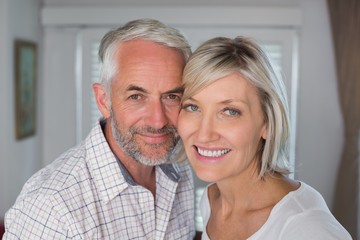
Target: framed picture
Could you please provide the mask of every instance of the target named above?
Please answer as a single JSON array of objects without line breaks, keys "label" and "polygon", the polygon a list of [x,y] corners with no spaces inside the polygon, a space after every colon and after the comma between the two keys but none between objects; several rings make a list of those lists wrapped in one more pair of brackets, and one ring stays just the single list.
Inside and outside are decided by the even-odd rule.
[{"label": "framed picture", "polygon": [[19,40],[15,40],[15,93],[16,115],[16,138],[19,140],[24,138],[35,134],[36,118],[36,88],[37,72],[36,74],[37,66],[37,47],[35,43],[27,41]]}]

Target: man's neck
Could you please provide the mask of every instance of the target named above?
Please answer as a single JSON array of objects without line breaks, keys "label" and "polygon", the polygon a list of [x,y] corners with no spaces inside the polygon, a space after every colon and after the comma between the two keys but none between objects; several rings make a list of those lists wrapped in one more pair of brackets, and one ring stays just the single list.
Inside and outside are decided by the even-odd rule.
[{"label": "man's neck", "polygon": [[126,154],[123,151],[118,145],[112,133],[110,124],[107,120],[104,130],[104,134],[107,141],[112,151],[131,176],[135,183],[144,187],[151,191],[154,197],[155,197],[156,186],[155,167],[151,166],[147,166],[141,163],[130,157]]},{"label": "man's neck", "polygon": [[155,197],[156,184],[156,174],[155,167],[151,166],[147,166],[131,158],[125,157],[118,157],[119,161],[121,161],[121,164],[124,166],[135,182],[135,183],[144,187],[151,191],[154,197]]}]

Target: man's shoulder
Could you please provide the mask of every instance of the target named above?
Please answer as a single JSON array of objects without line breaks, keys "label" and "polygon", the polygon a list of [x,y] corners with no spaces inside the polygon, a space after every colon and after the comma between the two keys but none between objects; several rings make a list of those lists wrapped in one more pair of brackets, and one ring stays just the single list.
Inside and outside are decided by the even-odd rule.
[{"label": "man's shoulder", "polygon": [[6,217],[7,222],[9,223],[18,216],[26,217],[33,215],[33,209],[37,209],[41,210],[43,214],[56,214],[53,212],[57,209],[61,211],[65,210],[68,206],[68,200],[76,201],[74,193],[79,192],[83,185],[90,178],[88,173],[87,166],[85,159],[86,155],[82,144],[78,146],[70,149],[64,153],[54,161],[34,174],[24,185],[12,208],[7,212]]},{"label": "man's shoulder", "polygon": [[69,149],[63,153],[51,163],[40,170],[29,179],[24,186],[23,192],[27,190],[28,192],[39,191],[45,193],[58,192],[67,189],[71,189],[83,184],[87,184],[87,182],[91,177],[92,162],[96,162],[101,157],[98,152],[104,152],[97,149],[104,145],[99,132],[101,132],[99,127],[94,127],[86,139],[76,146]]},{"label": "man's shoulder", "polygon": [[72,148],[61,154],[58,158],[48,165],[41,169],[30,178],[25,184],[23,188],[19,197],[26,195],[28,196],[33,194],[50,195],[63,190],[71,188],[76,186],[76,182],[81,182],[89,176],[88,172],[86,158],[86,152],[84,147],[81,143],[79,146]]}]

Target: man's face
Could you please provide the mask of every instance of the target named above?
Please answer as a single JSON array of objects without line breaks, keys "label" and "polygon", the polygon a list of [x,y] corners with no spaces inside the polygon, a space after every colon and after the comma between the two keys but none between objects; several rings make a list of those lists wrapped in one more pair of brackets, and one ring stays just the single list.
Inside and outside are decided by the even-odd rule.
[{"label": "man's face", "polygon": [[152,166],[166,162],[169,156],[179,139],[175,126],[179,113],[182,94],[181,82],[183,69],[185,64],[181,53],[175,50],[148,41],[140,40],[134,40],[124,43],[122,43],[116,54],[116,60],[118,63],[118,71],[113,80],[111,87],[111,91],[110,122],[112,130],[112,134],[121,150],[127,155],[143,164]]}]

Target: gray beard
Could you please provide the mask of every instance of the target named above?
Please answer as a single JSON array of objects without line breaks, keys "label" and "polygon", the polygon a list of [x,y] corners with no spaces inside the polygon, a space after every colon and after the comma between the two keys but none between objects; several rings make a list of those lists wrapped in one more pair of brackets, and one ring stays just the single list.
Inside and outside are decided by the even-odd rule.
[{"label": "gray beard", "polygon": [[[114,137],[118,145],[128,156],[141,163],[148,166],[155,166],[169,162],[171,156],[174,151],[177,144],[180,138],[177,132],[176,128],[171,126],[160,129],[155,129],[151,127],[139,128],[130,128],[128,132],[125,132],[121,130],[114,116],[112,109],[111,108],[110,116],[111,130]],[[158,154],[144,154],[141,149],[135,138],[135,134],[139,133],[159,133],[172,134],[173,138],[168,142],[166,147],[168,148],[167,153],[161,154],[164,156],[158,156]],[[164,144],[148,144],[154,150],[164,148]]]}]

